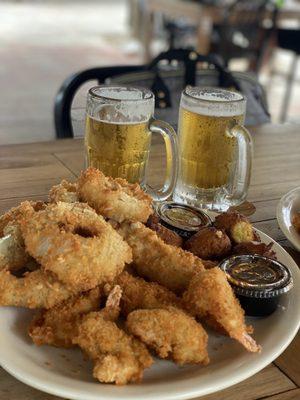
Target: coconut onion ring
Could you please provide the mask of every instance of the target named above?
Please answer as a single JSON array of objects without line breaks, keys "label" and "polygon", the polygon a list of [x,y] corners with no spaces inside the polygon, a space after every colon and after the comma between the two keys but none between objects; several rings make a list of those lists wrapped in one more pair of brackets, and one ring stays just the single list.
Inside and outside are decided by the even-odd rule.
[{"label": "coconut onion ring", "polygon": [[130,248],[117,232],[100,216],[86,204],[80,203],[60,203],[48,205],[44,210],[37,212],[33,210],[20,220],[21,228],[27,250],[41,265],[43,270],[53,272],[61,282],[80,291],[88,290],[102,283],[111,282],[123,269],[125,263],[131,262],[132,256]]},{"label": "coconut onion ring", "polygon": [[100,214],[108,218],[110,218],[118,222],[122,222],[126,220],[131,221],[135,221],[146,222],[149,216],[153,213],[152,206],[152,198],[143,191],[138,184],[130,184],[125,180],[120,178],[114,179],[106,176],[100,171],[94,168],[89,168],[82,172],[78,180],[78,193],[80,200],[85,201]]},{"label": "coconut onion ring", "polygon": [[16,271],[24,267],[31,259],[30,255],[26,251],[18,219],[25,215],[28,209],[40,210],[46,205],[41,202],[34,202],[24,201],[17,207],[11,209],[6,213],[0,217],[0,239],[0,269],[6,269],[12,271]]}]

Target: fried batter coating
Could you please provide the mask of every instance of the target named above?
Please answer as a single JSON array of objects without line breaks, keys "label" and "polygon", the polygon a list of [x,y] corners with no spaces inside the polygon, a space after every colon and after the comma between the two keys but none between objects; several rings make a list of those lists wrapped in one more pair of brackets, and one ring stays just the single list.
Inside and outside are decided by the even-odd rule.
[{"label": "fried batter coating", "polygon": [[153,214],[148,219],[146,226],[155,231],[160,238],[166,243],[170,245],[178,247],[182,247],[183,243],[183,240],[181,236],[180,236],[175,232],[169,229],[163,225],[159,222],[160,220],[158,216]]},{"label": "fried batter coating", "polygon": [[29,213],[20,223],[27,250],[35,259],[41,263],[43,270],[53,272],[60,281],[81,291],[86,291],[102,283],[111,282],[123,269],[125,263],[132,262],[131,250],[127,244],[121,237],[104,219],[88,206],[82,203],[60,203],[48,205],[45,210]]},{"label": "fried batter coating", "polygon": [[158,356],[162,358],[170,358],[180,365],[191,364],[199,364],[208,365],[209,359],[207,349],[208,336],[202,326],[192,317],[177,308],[172,307],[168,307],[163,309],[137,310],[130,313],[127,318],[126,325],[128,331],[134,335],[151,348],[154,349]]},{"label": "fried batter coating", "polygon": [[137,221],[146,222],[149,216],[153,212],[152,207],[152,198],[143,191],[138,184],[130,184],[125,180],[119,178],[115,179],[106,176],[100,171],[94,168],[89,168],[82,172],[78,181],[78,194],[80,199],[86,202],[100,214],[108,218],[110,218],[118,222],[122,222],[126,220],[131,221]]},{"label": "fried batter coating", "polygon": [[298,233],[300,234],[300,212],[296,213],[292,218],[292,224]]},{"label": "fried batter coating", "polygon": [[0,271],[0,306],[13,306],[31,308],[44,308],[48,309],[78,293],[76,288],[71,289],[56,279],[54,275],[49,272],[45,272],[40,269],[27,273],[24,277],[18,278],[10,273],[9,271],[3,270]]},{"label": "fried batter coating", "polygon": [[241,214],[235,211],[229,211],[219,215],[215,219],[214,226],[218,229],[224,230],[231,239],[236,243],[247,242],[255,240],[255,236],[253,228],[248,218]]},{"label": "fried batter coating", "polygon": [[65,202],[70,203],[78,202],[79,200],[77,193],[77,184],[75,183],[71,183],[65,180],[62,180],[60,184],[53,186],[50,190],[49,195],[49,199],[51,203]]},{"label": "fried batter coating", "polygon": [[211,259],[217,259],[222,258],[229,254],[231,247],[231,243],[229,237],[222,230],[218,230],[214,227],[203,227],[195,234],[185,242],[184,248],[199,257],[206,260]]},{"label": "fried batter coating", "polygon": [[175,294],[159,284],[152,282],[147,282],[143,279],[139,277],[134,277],[124,270],[115,280],[114,282],[121,287],[122,291],[121,306],[121,310],[124,315],[128,315],[132,311],[139,309],[147,309],[160,308],[168,306],[175,306],[180,308],[182,306],[181,301]]},{"label": "fried batter coating", "polygon": [[47,310],[43,310],[36,315],[32,321],[29,328],[29,334],[35,344],[40,345],[46,344],[58,347],[63,347],[68,348],[74,346],[72,342],[73,338],[78,334],[78,325],[81,320],[82,316],[92,311],[96,311],[100,309],[100,304],[102,292],[99,287],[97,287],[87,292],[81,293]]},{"label": "fried batter coating", "polygon": [[183,295],[183,299],[186,309],[199,318],[207,321],[213,327],[220,327],[232,338],[240,342],[248,351],[255,352],[260,351],[260,348],[248,333],[250,329],[245,324],[244,312],[235,296],[231,287],[226,278],[226,274],[217,267],[199,273],[195,276],[190,283],[188,290]]},{"label": "fried batter coating", "polygon": [[4,236],[0,240],[0,269],[7,269],[11,271],[16,271],[24,267],[31,259],[30,255],[26,251],[22,234],[20,229],[19,220],[21,216],[22,218],[28,209],[34,209],[39,210],[46,205],[42,202],[34,202],[24,201],[17,207],[11,209],[5,214],[0,217],[0,236]]},{"label": "fried batter coating", "polygon": [[132,249],[133,255],[133,261],[134,267],[139,275],[160,284],[177,293],[180,293],[188,287],[190,281],[195,274],[204,270],[204,266],[200,259],[178,247],[171,246],[165,243],[158,237],[156,233],[141,223],[124,223],[119,227],[118,231],[127,242]]},{"label": "fried batter coating", "polygon": [[273,243],[271,242],[267,244],[261,242],[257,242],[253,242],[239,243],[233,248],[233,252],[232,253],[237,255],[246,254],[257,254],[262,256],[271,258],[275,260],[277,259],[275,251],[272,250]]},{"label": "fried batter coating", "polygon": [[136,382],[141,381],[144,369],[152,366],[153,360],[146,347],[137,339],[121,330],[116,324],[107,318],[103,311],[98,312],[92,312],[83,317],[82,321],[79,325],[77,337],[74,338],[73,343],[79,345],[81,348],[94,362],[93,376],[101,382],[114,383],[121,385],[131,382]]}]

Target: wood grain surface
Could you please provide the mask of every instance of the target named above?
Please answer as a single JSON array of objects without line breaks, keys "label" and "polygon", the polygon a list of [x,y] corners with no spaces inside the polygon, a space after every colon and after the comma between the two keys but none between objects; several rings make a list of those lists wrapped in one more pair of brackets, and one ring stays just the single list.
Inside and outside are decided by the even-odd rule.
[{"label": "wood grain surface", "polygon": [[[269,124],[251,130],[254,143],[254,159],[251,183],[248,200],[254,203],[257,211],[250,217],[255,226],[281,243],[300,265],[300,255],[285,238],[278,226],[276,218],[276,208],[279,198],[290,190],[300,185],[300,125],[273,125]],[[51,186],[60,182],[61,179],[75,180],[84,165],[84,159],[83,140],[75,139],[30,144],[0,146],[0,214],[26,199],[46,199]],[[201,398],[207,400],[256,400],[260,399],[279,400],[300,400],[300,337],[299,332],[295,339],[282,355],[273,363],[249,379],[226,390]],[[0,369],[0,400],[27,400],[31,399],[48,400],[58,398],[43,393],[24,385],[13,378],[4,371]],[[150,163],[148,170],[149,181],[154,185],[158,185],[162,183],[164,175],[164,149],[160,140],[155,137],[152,144]]]}]

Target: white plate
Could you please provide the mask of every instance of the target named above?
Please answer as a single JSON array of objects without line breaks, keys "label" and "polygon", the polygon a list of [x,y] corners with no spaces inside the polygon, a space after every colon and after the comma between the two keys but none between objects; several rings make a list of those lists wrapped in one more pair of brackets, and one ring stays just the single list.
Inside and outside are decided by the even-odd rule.
[{"label": "white plate", "polygon": [[[92,378],[92,363],[85,361],[79,349],[66,350],[45,346],[38,347],[32,344],[26,332],[28,324],[32,316],[32,312],[24,309],[7,307],[0,308],[0,360],[2,367],[19,380],[37,389],[66,398],[79,400],[136,399],[142,400],[149,399],[172,400],[193,398],[215,392],[231,386],[248,378],[262,369],[279,356],[293,339],[299,327],[300,317],[300,275],[298,267],[294,261],[282,247],[275,243],[274,248],[280,261],[289,267],[292,273],[294,281],[294,289],[282,298],[279,308],[271,316],[259,319],[252,318],[248,320],[255,328],[254,337],[263,348],[261,354],[250,354],[241,345],[226,337],[218,336],[214,333],[209,334],[209,351],[211,362],[207,367],[195,366],[179,367],[168,361],[156,360],[155,364],[145,372],[143,381],[139,384],[133,384],[118,387],[110,384],[100,384]],[[258,231],[263,241],[269,243],[272,239]]]},{"label": "white plate", "polygon": [[295,229],[292,224],[292,219],[295,213],[300,211],[300,187],[299,187],[292,190],[283,196],[279,202],[277,208],[277,217],[278,223],[281,229],[289,241],[294,245],[296,249],[300,251],[300,236]]}]

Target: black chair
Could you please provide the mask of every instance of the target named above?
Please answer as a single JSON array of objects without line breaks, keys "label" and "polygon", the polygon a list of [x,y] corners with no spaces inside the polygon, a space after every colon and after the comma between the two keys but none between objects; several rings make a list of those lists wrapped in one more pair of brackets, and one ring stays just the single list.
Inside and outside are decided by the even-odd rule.
[{"label": "black chair", "polygon": [[[211,51],[220,55],[224,60],[227,67],[230,60],[238,58],[249,60],[249,69],[257,74],[261,66],[264,54],[270,39],[275,29],[275,24],[277,13],[277,9],[270,0],[236,0],[225,9],[223,21],[219,24],[214,26],[211,49]],[[263,22],[267,14],[270,16],[268,21],[270,26],[267,28],[263,26]]]},{"label": "black chair", "polygon": [[283,29],[279,28],[277,31],[277,46],[283,49],[292,51],[294,53],[289,73],[287,77],[285,93],[284,98],[282,104],[280,115],[280,122],[285,122],[287,118],[289,104],[290,102],[293,85],[295,81],[297,71],[297,67],[298,57],[300,54],[300,29]]},{"label": "black chair", "polygon": [[[222,85],[228,82],[228,86],[232,85],[230,78],[222,69],[222,65],[221,61],[213,56],[202,56],[190,50],[178,49],[173,49],[162,53],[155,58],[147,65],[120,66],[116,66],[90,69],[74,74],[65,80],[59,90],[55,100],[54,114],[56,138],[71,138],[75,136],[72,128],[71,111],[72,103],[75,95],[82,85],[88,81],[97,80],[99,84],[103,84],[107,79],[133,72],[154,71],[160,62],[167,61],[169,66],[174,60],[184,66],[184,85],[195,85],[195,74],[197,62],[204,62],[210,64],[220,71],[220,83]],[[159,92],[169,93],[158,72],[152,84],[151,89],[156,96],[156,102],[155,106],[158,108],[168,107],[171,102],[167,94],[162,103],[159,98]],[[133,85],[139,85],[139,82],[135,81]]]},{"label": "black chair", "polygon": [[99,84],[103,84],[107,78],[126,73],[137,71],[143,71],[146,66],[136,65],[130,66],[117,66],[98,68],[94,68],[86,70],[73,74],[64,81],[57,94],[55,99],[54,114],[56,137],[59,138],[70,138],[74,137],[71,118],[71,106],[76,93],[83,84],[89,81],[97,80]]}]

